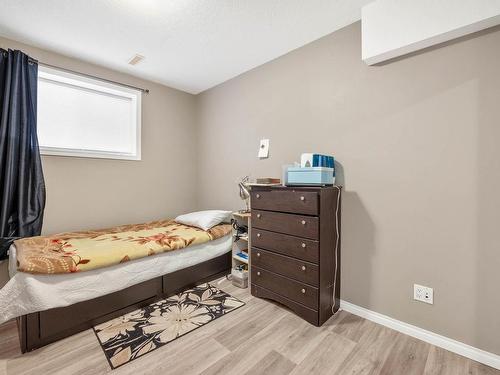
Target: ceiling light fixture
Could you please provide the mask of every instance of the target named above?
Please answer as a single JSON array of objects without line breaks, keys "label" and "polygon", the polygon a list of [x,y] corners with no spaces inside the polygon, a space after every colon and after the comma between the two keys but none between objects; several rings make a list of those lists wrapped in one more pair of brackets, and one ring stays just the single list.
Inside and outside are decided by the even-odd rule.
[{"label": "ceiling light fixture", "polygon": [[132,65],[136,65],[144,59],[145,57],[139,54],[135,54],[129,61],[128,64]]}]

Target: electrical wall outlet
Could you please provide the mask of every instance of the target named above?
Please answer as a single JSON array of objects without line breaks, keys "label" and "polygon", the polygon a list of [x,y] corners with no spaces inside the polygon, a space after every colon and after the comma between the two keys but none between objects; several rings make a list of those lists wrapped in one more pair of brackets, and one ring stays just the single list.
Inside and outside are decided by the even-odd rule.
[{"label": "electrical wall outlet", "polygon": [[429,287],[421,286],[423,285],[414,284],[414,300],[415,300],[430,304],[433,304],[433,289]]}]

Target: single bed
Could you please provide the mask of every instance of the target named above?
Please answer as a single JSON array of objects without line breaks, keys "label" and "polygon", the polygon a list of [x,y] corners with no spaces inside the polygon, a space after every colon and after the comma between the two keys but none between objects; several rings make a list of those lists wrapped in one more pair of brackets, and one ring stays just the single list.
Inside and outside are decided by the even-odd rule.
[{"label": "single bed", "polygon": [[151,256],[144,257],[108,267],[81,272],[76,275],[72,273],[47,275],[18,272],[17,248],[13,245],[10,250],[9,265],[10,281],[0,291],[0,320],[4,321],[17,317],[22,352],[30,351],[60,339],[66,337],[175,293],[199,283],[225,275],[231,271],[231,235],[229,234],[209,242]]}]

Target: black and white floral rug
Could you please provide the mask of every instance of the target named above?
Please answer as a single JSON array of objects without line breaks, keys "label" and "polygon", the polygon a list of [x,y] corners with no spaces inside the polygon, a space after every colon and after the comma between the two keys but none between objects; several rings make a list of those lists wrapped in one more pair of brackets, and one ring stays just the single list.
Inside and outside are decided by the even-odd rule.
[{"label": "black and white floral rug", "polygon": [[94,327],[94,331],[107,358],[110,366],[114,369],[165,345],[179,337],[204,325],[244,305],[244,303],[210,284],[206,283],[164,300],[159,301],[143,308]]}]

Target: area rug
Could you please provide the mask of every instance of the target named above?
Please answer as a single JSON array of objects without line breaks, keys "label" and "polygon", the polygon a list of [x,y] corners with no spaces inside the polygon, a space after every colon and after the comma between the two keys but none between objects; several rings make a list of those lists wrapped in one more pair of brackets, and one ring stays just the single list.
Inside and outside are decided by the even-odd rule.
[{"label": "area rug", "polygon": [[155,350],[192,331],[244,305],[244,303],[210,284],[206,283],[127,314],[94,327],[94,331],[110,365],[114,369]]}]

